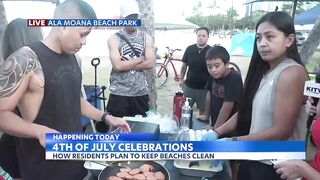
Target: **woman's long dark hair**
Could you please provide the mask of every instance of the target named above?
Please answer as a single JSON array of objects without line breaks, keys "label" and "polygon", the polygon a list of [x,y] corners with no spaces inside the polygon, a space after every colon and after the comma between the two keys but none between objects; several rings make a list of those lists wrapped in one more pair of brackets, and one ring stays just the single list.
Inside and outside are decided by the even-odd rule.
[{"label": "woman's long dark hair", "polygon": [[[245,80],[244,87],[244,92],[241,99],[238,115],[237,132],[237,136],[245,135],[249,134],[251,123],[252,105],[253,99],[258,89],[261,80],[263,76],[267,71],[270,67],[268,63],[262,59],[258,51],[257,44],[257,40],[255,37],[253,52],[247,75]],[[282,32],[287,36],[291,34],[295,34],[293,19],[287,14],[283,12],[269,12],[261,18],[258,22],[256,26],[256,31],[261,23],[268,22],[274,25],[278,30]],[[286,53],[286,57],[293,59],[295,61],[301,65],[304,66],[299,55],[296,43],[296,39],[293,44],[287,49]]]}]

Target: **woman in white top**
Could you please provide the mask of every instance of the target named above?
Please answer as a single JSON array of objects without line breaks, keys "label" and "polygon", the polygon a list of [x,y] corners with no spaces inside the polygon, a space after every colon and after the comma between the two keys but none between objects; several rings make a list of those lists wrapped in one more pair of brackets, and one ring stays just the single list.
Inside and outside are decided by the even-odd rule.
[{"label": "woman in white top", "polygon": [[[223,134],[230,132],[236,128],[238,136],[234,139],[246,141],[277,140],[304,140],[306,115],[304,106],[306,98],[303,94],[304,82],[308,79],[308,75],[302,63],[297,49],[293,19],[285,13],[281,12],[270,12],[263,16],[258,22],[256,28],[256,36],[254,45],[254,49],[244,86],[244,92],[239,111],[228,121],[223,125],[216,129],[213,133],[205,135],[207,140],[212,140]],[[240,163],[238,175],[238,180],[256,180],[273,179],[271,180],[281,179],[273,167],[270,161],[244,161]]]}]

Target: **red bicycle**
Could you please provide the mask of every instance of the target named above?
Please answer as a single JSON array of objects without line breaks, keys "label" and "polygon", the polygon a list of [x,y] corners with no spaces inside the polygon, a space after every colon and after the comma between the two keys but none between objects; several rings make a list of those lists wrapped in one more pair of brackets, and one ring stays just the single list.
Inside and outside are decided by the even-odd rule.
[{"label": "red bicycle", "polygon": [[173,53],[176,51],[181,51],[181,49],[171,49],[168,47],[166,47],[168,51],[167,52],[165,55],[164,60],[162,63],[156,63],[156,88],[159,89],[163,88],[166,84],[168,80],[169,75],[168,64],[170,63],[174,71],[174,79],[175,81],[179,81],[180,77],[174,64],[172,61],[178,61],[182,62],[182,60],[173,57]]}]

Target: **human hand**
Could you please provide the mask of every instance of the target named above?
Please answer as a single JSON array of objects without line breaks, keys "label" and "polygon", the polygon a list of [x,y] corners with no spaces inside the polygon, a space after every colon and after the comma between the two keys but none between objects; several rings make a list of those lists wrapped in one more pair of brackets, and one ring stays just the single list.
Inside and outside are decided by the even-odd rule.
[{"label": "human hand", "polygon": [[287,160],[289,161],[282,162],[278,164],[275,164],[274,167],[276,169],[276,173],[278,173],[282,179],[290,180],[294,180],[298,179],[302,177],[301,172],[301,165],[306,162],[299,160]]},{"label": "human hand", "polygon": [[314,102],[313,98],[312,97],[308,97],[307,101],[306,102],[306,110],[307,114],[313,116],[311,115],[317,114],[317,107],[312,105]]},{"label": "human hand", "polygon": [[58,131],[53,129],[46,126],[35,124],[35,128],[36,136],[41,146],[45,148],[45,145],[46,133],[61,133]]},{"label": "human hand", "polygon": [[128,123],[122,118],[111,116],[113,115],[108,115],[106,118],[108,117],[108,123],[106,123],[116,127],[119,127],[122,131],[127,132],[129,132],[127,133],[131,132],[131,129]]},{"label": "human hand", "polygon": [[215,131],[210,131],[202,135],[201,140],[202,141],[212,141],[218,139],[219,136],[217,132]]}]

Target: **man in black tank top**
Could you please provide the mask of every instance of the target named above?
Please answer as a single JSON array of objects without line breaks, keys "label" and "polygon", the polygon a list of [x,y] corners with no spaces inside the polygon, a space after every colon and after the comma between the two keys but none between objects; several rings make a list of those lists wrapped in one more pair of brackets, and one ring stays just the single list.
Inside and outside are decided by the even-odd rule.
[{"label": "man in black tank top", "polygon": [[[82,132],[80,121],[81,114],[91,119],[105,121],[113,126],[118,126],[126,131],[130,131],[129,125],[121,118],[114,117],[95,108],[83,98],[80,95],[82,76],[74,54],[86,43],[86,37],[91,32],[91,27],[54,27],[43,41],[33,44],[29,47],[23,47],[11,55],[3,64],[0,68],[0,129],[6,133],[17,137],[15,142],[21,177],[24,180],[81,180],[87,173],[83,166],[83,162],[79,161],[53,161],[45,160],[45,133],[54,133],[58,132],[69,133],[77,133]],[[66,0],[57,7],[55,11],[54,18],[59,19],[66,18],[73,19],[80,18],[96,19],[95,13],[91,6],[81,0]],[[22,118],[11,112],[17,106]]]}]

